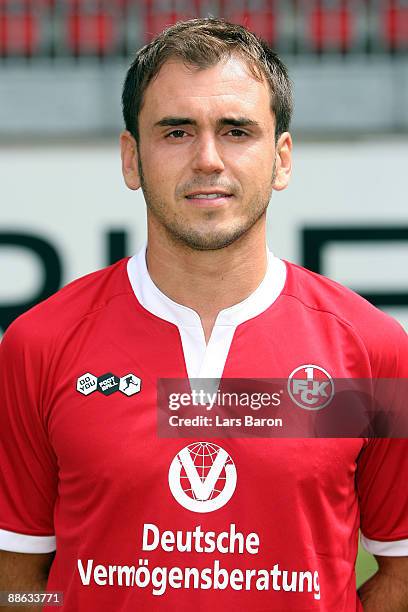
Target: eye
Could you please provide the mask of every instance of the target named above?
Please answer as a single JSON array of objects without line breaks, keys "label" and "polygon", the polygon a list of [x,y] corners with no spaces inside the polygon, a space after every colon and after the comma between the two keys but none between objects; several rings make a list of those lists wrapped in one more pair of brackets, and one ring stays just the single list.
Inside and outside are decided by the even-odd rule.
[{"label": "eye", "polygon": [[166,135],[166,138],[170,138],[179,139],[183,138],[183,137],[188,134],[183,130],[179,129],[176,129]]},{"label": "eye", "polygon": [[232,135],[232,136],[236,138],[240,138],[244,136],[247,136],[248,134],[242,130],[237,128],[233,128],[235,129],[231,129],[228,133]]}]

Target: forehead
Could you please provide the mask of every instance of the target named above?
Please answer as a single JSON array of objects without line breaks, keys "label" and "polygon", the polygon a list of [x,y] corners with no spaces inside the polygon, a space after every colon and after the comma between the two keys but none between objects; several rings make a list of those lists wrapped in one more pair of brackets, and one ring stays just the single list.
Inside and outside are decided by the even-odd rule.
[{"label": "forehead", "polygon": [[262,122],[273,120],[270,108],[270,91],[269,86],[265,78],[257,79],[252,73],[246,62],[241,58],[233,56],[211,67],[202,69],[192,66],[188,66],[176,59],[168,60],[161,68],[158,74],[146,88],[143,105],[140,115],[140,121],[155,122],[164,116],[175,115],[191,116],[194,114],[202,117],[228,113],[237,113]]}]

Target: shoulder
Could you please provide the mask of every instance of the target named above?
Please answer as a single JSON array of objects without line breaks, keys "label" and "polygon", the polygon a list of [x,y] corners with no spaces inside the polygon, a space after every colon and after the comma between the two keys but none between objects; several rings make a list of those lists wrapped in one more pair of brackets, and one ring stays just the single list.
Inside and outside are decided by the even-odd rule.
[{"label": "shoulder", "polygon": [[127,259],[123,259],[108,267],[89,274],[71,282],[49,298],[35,306],[19,317],[9,326],[3,338],[2,345],[11,346],[18,350],[23,347],[37,345],[41,346],[53,344],[62,334],[78,324],[83,318],[104,308],[114,299],[125,294],[131,294],[132,290],[127,275]]},{"label": "shoulder", "polygon": [[[408,336],[400,324],[389,315],[374,306],[352,290],[322,275],[313,272],[293,263],[285,262],[287,269],[287,281],[282,293],[287,299],[295,302],[299,308],[310,313],[315,313],[323,325],[331,324],[341,326],[361,341],[368,353],[375,371],[380,368],[383,376],[387,376],[383,367],[387,363],[392,373],[397,368],[401,372],[402,362],[408,358]],[[408,376],[408,371],[403,376]]]}]

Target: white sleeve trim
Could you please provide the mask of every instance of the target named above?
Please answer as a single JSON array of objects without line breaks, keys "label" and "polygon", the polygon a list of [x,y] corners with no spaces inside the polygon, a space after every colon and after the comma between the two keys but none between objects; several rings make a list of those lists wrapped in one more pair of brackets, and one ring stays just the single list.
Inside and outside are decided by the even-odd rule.
[{"label": "white sleeve trim", "polygon": [[361,543],[364,548],[371,554],[382,556],[398,557],[399,556],[408,556],[408,539],[387,542],[379,541],[372,540],[368,538],[361,534]]},{"label": "white sleeve trim", "polygon": [[48,553],[56,550],[56,540],[55,536],[35,536],[22,534],[0,529],[0,549],[11,552],[30,553]]}]

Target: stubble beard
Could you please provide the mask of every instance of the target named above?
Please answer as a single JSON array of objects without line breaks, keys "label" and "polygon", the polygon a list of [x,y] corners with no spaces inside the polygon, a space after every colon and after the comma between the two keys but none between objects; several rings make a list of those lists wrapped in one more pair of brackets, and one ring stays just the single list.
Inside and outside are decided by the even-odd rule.
[{"label": "stubble beard", "polygon": [[[166,203],[155,196],[150,189],[144,174],[140,156],[138,156],[138,169],[142,188],[148,211],[159,223],[163,228],[169,239],[173,242],[193,250],[207,251],[212,250],[218,250],[229,246],[249,232],[266,213],[272,193],[272,185],[275,178],[275,163],[274,163],[269,190],[262,194],[258,194],[257,198],[252,201],[249,207],[249,215],[235,226],[226,229],[201,232],[196,230],[185,222],[182,216],[175,213],[171,218],[167,212]],[[212,220],[218,211],[203,211],[203,222]]]}]

